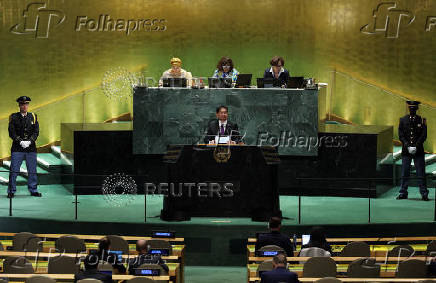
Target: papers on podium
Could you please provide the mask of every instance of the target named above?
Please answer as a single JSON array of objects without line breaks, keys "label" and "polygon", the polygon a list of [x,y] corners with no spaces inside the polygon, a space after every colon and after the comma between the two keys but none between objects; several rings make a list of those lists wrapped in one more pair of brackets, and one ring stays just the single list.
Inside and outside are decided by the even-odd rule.
[{"label": "papers on podium", "polygon": [[230,136],[226,135],[228,136],[215,136],[215,144],[225,144],[229,143],[230,139]]}]

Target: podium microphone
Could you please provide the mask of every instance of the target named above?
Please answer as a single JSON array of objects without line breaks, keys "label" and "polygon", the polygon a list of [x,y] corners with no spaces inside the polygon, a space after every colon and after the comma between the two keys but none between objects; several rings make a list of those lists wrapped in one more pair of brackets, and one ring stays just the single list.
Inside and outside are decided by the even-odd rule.
[{"label": "podium microphone", "polygon": [[218,147],[219,143],[221,135],[221,131],[219,129],[218,134],[217,145]]}]

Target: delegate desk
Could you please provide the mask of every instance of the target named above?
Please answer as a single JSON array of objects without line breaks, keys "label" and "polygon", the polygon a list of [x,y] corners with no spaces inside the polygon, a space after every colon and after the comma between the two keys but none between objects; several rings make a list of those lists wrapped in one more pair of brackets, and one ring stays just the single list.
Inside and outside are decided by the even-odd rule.
[{"label": "delegate desk", "polygon": [[[48,269],[48,263],[50,259],[60,256],[69,257],[75,258],[78,263],[80,258],[84,258],[86,254],[78,253],[80,254],[73,253],[33,252],[0,251],[0,263],[2,263],[4,258],[11,257],[24,257],[28,259],[34,269],[35,273],[33,274],[43,275],[47,275]],[[177,283],[180,282],[184,282],[184,278],[183,266],[181,266],[181,263],[175,262],[167,262],[170,261],[177,261],[179,256],[163,256],[162,259],[164,259],[169,269],[168,278]],[[127,268],[127,264],[129,261],[129,259],[134,258],[134,255],[122,255],[123,260],[121,261]],[[3,271],[3,264],[0,267],[0,279]]]},{"label": "delegate desk", "polygon": [[[366,242],[370,247],[370,257],[386,257],[386,254],[395,247],[399,245],[409,244],[415,251],[414,256],[420,255],[419,256],[428,254],[427,247],[431,241],[435,241],[436,237],[432,236],[421,237],[400,237],[362,238],[328,238],[326,239],[331,246],[333,254],[331,255],[339,255],[342,250],[348,243],[355,242]],[[256,238],[248,238],[247,243],[247,258],[255,258],[255,248]],[[301,238],[297,238],[297,247],[294,252],[294,256],[298,256],[301,248]],[[291,237],[290,241],[294,241]]]},{"label": "delegate desk", "polygon": [[[14,280],[11,282],[26,282],[27,279],[36,276],[42,276],[63,282],[73,282],[74,280],[74,274],[10,274],[0,273],[0,278],[5,278]],[[169,281],[169,283],[171,283],[170,278],[169,276],[142,276],[140,277],[145,277],[153,280],[161,282],[164,281]],[[136,277],[132,275],[112,275],[112,279],[115,280],[128,280]]]},{"label": "delegate desk", "polygon": [[[184,277],[185,251],[184,238],[179,237],[177,238],[155,238],[143,236],[121,236],[124,240],[129,241],[129,255],[123,255],[123,258],[133,257],[137,255],[136,244],[131,243],[141,239],[146,240],[158,239],[167,241],[172,243],[172,255],[163,257],[163,259],[167,261],[170,269],[170,276],[174,276],[182,282]],[[54,252],[55,244],[55,240],[63,236],[72,235],[70,234],[35,234],[35,236],[40,237],[43,241],[43,253],[26,253],[15,251],[0,251],[0,259],[9,256],[19,256],[24,255],[34,257],[38,255],[39,257],[60,255]],[[87,235],[73,234],[78,238],[86,241],[85,243],[87,250],[92,249],[97,249],[99,244],[94,241],[100,240],[105,235]],[[4,248],[8,249],[12,247],[12,239],[7,240],[0,240],[0,243],[3,244]],[[0,237],[10,238],[14,237],[16,233],[10,233],[0,232]],[[47,264],[44,265],[38,264],[38,272],[46,273],[47,269]],[[69,256],[76,256],[74,253]],[[80,254],[80,256],[87,253],[88,252]]]}]

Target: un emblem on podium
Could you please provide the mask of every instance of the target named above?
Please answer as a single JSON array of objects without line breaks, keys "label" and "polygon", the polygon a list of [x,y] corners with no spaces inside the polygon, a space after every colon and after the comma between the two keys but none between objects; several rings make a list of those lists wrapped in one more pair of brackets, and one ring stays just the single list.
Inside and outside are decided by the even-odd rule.
[{"label": "un emblem on podium", "polygon": [[214,150],[213,154],[214,158],[217,163],[225,163],[230,159],[231,155],[230,147],[228,146],[220,146],[218,145]]}]

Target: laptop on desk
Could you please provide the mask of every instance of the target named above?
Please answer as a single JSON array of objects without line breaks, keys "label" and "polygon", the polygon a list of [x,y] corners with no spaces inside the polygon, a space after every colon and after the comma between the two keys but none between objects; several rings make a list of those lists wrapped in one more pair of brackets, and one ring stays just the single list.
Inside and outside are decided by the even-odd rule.
[{"label": "laptop on desk", "polygon": [[260,88],[268,88],[281,87],[281,82],[279,79],[273,78],[257,78],[257,87]]},{"label": "laptop on desk", "polygon": [[165,78],[161,81],[163,81],[163,87],[187,87],[187,79],[185,78]]},{"label": "laptop on desk", "polygon": [[300,88],[300,89],[305,87],[305,82],[304,77],[289,77],[287,84],[287,88]]},{"label": "laptop on desk", "polygon": [[232,78],[208,78],[208,82],[209,88],[231,88],[232,86]]},{"label": "laptop on desk", "polygon": [[252,74],[239,74],[237,78],[236,84],[235,87],[249,88],[251,84]]}]

